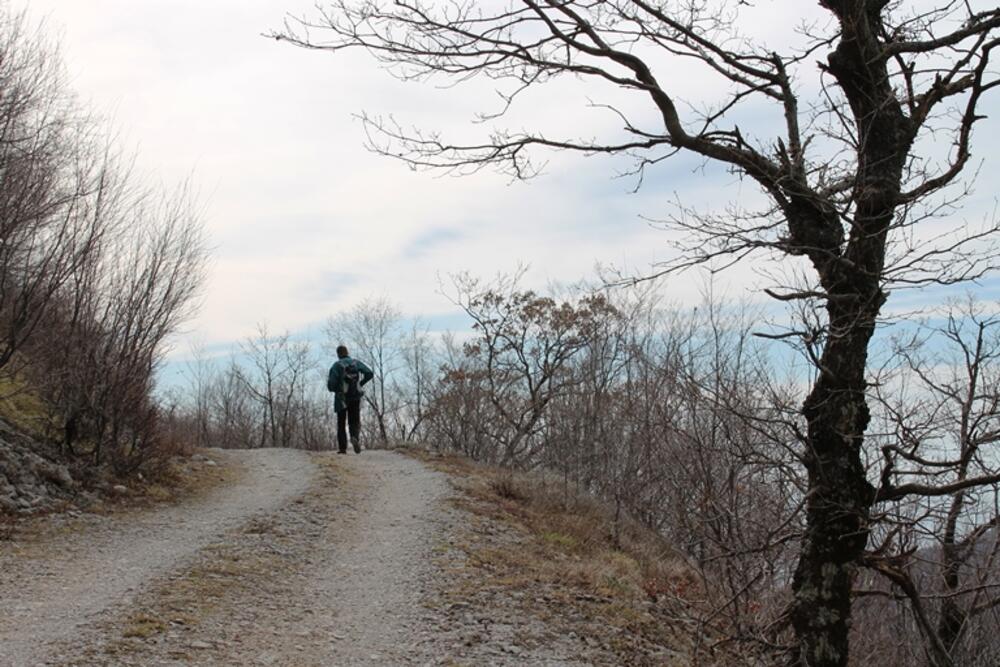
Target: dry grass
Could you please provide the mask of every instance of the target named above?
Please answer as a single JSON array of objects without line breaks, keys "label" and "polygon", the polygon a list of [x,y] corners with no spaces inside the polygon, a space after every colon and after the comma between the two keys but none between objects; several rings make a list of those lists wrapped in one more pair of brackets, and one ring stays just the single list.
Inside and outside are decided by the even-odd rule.
[{"label": "dry grass", "polygon": [[222,486],[227,486],[237,482],[246,472],[244,467],[238,461],[215,452],[202,452],[219,464],[215,466],[200,464],[188,459],[175,458],[166,463],[148,482],[141,490],[143,496],[154,502],[174,501],[200,497]]},{"label": "dry grass", "polygon": [[[527,591],[538,603],[530,612],[557,623],[572,617],[585,619],[583,632],[606,632],[610,648],[629,664],[642,664],[636,653],[638,644],[661,646],[683,651],[693,640],[667,619],[675,616],[679,606],[698,603],[701,592],[700,579],[661,537],[630,521],[621,521],[616,529],[612,511],[594,498],[577,493],[544,476],[517,474],[477,464],[461,457],[414,452],[414,456],[449,474],[464,494],[455,502],[478,518],[464,546],[468,566],[478,572],[454,592],[457,599],[488,586],[512,592]],[[501,539],[493,539],[499,524],[511,534]]]},{"label": "dry grass", "polygon": [[446,457],[430,460],[461,479],[460,486],[470,497],[480,502],[468,505],[473,511],[523,528],[533,537],[530,551],[518,557],[522,561],[535,556],[539,561],[532,569],[550,573],[553,579],[565,579],[598,595],[656,600],[665,591],[692,590],[700,580],[662,538],[630,521],[624,520],[615,529],[613,513],[594,498],[580,494],[542,476],[527,476],[478,465],[465,460]]},{"label": "dry grass", "polygon": [[[152,471],[127,481],[127,494],[102,494],[99,504],[88,507],[88,511],[105,514],[153,509],[159,506],[197,500],[219,489],[237,483],[246,473],[245,467],[234,457],[227,457],[224,452],[204,451],[198,452],[217,463],[212,465],[186,457],[176,457],[169,459]],[[119,480],[108,477],[107,484],[119,484]]]},{"label": "dry grass", "polygon": [[142,650],[141,642],[163,634],[170,630],[183,628],[186,633],[202,624],[203,620],[214,614],[219,606],[258,579],[269,576],[288,566],[274,555],[257,553],[247,554],[222,544],[217,548],[207,548],[202,559],[180,575],[158,584],[150,593],[154,603],[128,616],[120,627],[119,639],[112,639],[102,650],[109,655],[133,653]]},{"label": "dry grass", "polygon": [[152,615],[140,612],[130,617],[123,632],[123,636],[127,638],[136,638],[145,639],[161,633],[168,627],[167,623],[160,619]]},{"label": "dry grass", "polygon": [[55,427],[55,420],[48,407],[35,391],[23,380],[3,375],[0,379],[0,416],[6,420],[19,430],[33,437],[42,439],[50,437]]}]

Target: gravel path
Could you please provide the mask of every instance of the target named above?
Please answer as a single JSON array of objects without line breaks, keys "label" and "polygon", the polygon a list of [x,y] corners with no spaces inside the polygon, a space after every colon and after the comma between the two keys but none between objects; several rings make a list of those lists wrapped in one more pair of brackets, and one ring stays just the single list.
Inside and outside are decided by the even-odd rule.
[{"label": "gravel path", "polygon": [[383,451],[370,451],[359,457],[346,457],[347,469],[360,476],[360,493],[343,502],[338,511],[347,529],[339,532],[339,541],[327,543],[303,607],[327,612],[313,615],[304,630],[328,638],[325,649],[310,656],[319,665],[349,665],[424,663],[429,657],[419,647],[434,640],[421,620],[427,615],[421,603],[433,584],[432,555],[448,520],[443,501],[451,491],[445,477],[414,460]]},{"label": "gravel path", "polygon": [[426,606],[440,583],[433,552],[450,532],[454,514],[443,501],[452,493],[447,477],[410,458],[385,451],[367,451],[362,455],[337,456],[332,462],[332,476],[297,503],[268,518],[265,536],[248,546],[231,539],[232,553],[244,563],[263,547],[283,556],[272,566],[273,580],[233,594],[200,623],[196,632],[177,637],[172,643],[200,647],[196,661],[188,654],[179,662],[170,662],[171,653],[163,645],[134,663],[159,665],[200,664],[314,667],[366,665],[440,664],[442,657],[435,612]]},{"label": "gravel path", "polygon": [[410,458],[380,450],[342,457],[286,450],[253,450],[211,454],[225,465],[239,465],[248,471],[239,482],[195,502],[117,517],[88,517],[63,534],[52,535],[26,549],[0,545],[0,662],[1,666],[68,665],[367,665],[427,663],[441,657],[434,646],[433,613],[424,607],[435,581],[434,548],[440,544],[454,513],[442,501],[452,492],[447,477]]},{"label": "gravel path", "polygon": [[[516,547],[527,536],[486,516],[468,512],[447,476],[410,457],[384,451],[367,451],[360,455],[311,454],[292,450],[253,450],[212,453],[223,465],[246,469],[239,481],[199,499],[174,506],[107,517],[90,516],[68,522],[67,528],[17,545],[0,543],[0,667],[169,667],[204,666],[317,667],[368,665],[433,665],[550,666],[623,664],[611,649],[624,630],[595,624],[595,617],[564,602],[567,594],[542,588],[510,591],[488,563],[489,553]],[[661,655],[651,660],[625,661],[637,665],[670,663]]]},{"label": "gravel path", "polygon": [[[247,468],[247,476],[237,484],[218,491],[199,501],[125,517],[112,517],[100,522],[98,516],[87,522],[86,531],[73,531],[60,537],[56,543],[33,554],[19,553],[5,545],[0,546],[0,665],[33,665],[46,663],[49,645],[71,637],[82,627],[113,606],[127,604],[145,582],[178,567],[221,534],[257,514],[271,510],[307,489],[316,469],[306,453],[287,450],[262,449],[238,453],[238,458]],[[220,460],[226,460],[227,454],[219,453]]]}]

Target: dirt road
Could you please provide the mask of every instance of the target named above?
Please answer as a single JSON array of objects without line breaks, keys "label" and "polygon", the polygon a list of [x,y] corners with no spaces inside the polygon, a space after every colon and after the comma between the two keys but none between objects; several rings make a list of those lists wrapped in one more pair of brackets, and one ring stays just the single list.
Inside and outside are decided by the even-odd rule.
[{"label": "dirt road", "polygon": [[408,458],[377,451],[336,459],[286,449],[218,453],[219,460],[237,459],[248,471],[243,479],[194,503],[100,520],[96,518],[33,545],[0,545],[0,665],[191,664],[331,665],[421,663],[429,656],[419,648],[434,636],[420,621],[428,615],[421,605],[432,571],[433,551],[449,511],[442,502],[450,490],[443,476]]},{"label": "dirt road", "polygon": [[[212,451],[204,469],[233,479],[215,490],[173,506],[100,515],[50,518],[50,526],[0,543],[0,667],[110,667],[246,666],[319,667],[362,665],[674,665],[672,649],[631,634],[637,612],[620,613],[615,602],[576,589],[573,577],[534,576],[527,570],[538,562],[519,558],[533,538],[523,529],[491,517],[493,506],[470,511],[469,498],[452,485],[448,476],[414,459],[390,452],[368,451],[360,455],[310,454],[292,450]],[[572,554],[562,557],[571,569],[578,563]]]}]

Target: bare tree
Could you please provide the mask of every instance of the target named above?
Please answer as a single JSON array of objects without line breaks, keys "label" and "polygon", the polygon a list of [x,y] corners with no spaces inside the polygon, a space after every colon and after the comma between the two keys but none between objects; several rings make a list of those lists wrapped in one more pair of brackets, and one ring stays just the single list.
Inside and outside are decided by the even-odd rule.
[{"label": "bare tree", "polygon": [[434,364],[434,346],[427,330],[420,322],[415,320],[408,331],[400,337],[400,343],[404,374],[400,372],[401,378],[394,378],[393,390],[399,397],[400,408],[396,418],[396,429],[402,442],[411,442],[418,439],[424,421],[427,415],[428,395],[437,370]]},{"label": "bare tree", "polygon": [[551,402],[574,386],[580,380],[568,371],[569,362],[582,351],[599,323],[613,316],[614,310],[602,295],[584,295],[576,303],[562,302],[517,288],[521,274],[500,277],[492,284],[483,284],[467,276],[455,277],[456,302],[471,318],[478,337],[465,345],[465,355],[476,360],[494,416],[481,426],[493,442],[493,459],[506,466],[537,463],[538,439],[545,426],[545,417]]},{"label": "bare tree", "polygon": [[100,458],[102,441],[109,443],[115,464],[124,470],[139,465],[156,436],[155,423],[156,407],[152,400],[152,390],[166,339],[191,315],[195,297],[202,284],[206,255],[200,219],[187,195],[182,191],[174,195],[151,195],[134,201],[128,211],[129,232],[119,237],[103,258],[94,320],[100,335],[91,343],[80,346],[90,354],[80,360],[90,377],[83,384],[92,388],[99,435],[95,457]]},{"label": "bare tree", "polygon": [[25,359],[19,352],[27,345],[49,310],[65,302],[63,290],[98,260],[105,239],[114,232],[115,210],[126,191],[123,166],[99,135],[96,125],[79,109],[64,82],[64,70],[55,45],[48,42],[40,28],[32,30],[24,17],[5,6],[0,7],[0,240],[0,370],[14,377]]},{"label": "bare tree", "polygon": [[79,269],[59,295],[58,308],[51,308],[45,321],[52,338],[37,338],[30,349],[30,373],[34,386],[64,424],[63,445],[71,453],[76,439],[86,444],[95,464],[110,462],[122,474],[142,465],[158,447],[160,412],[153,398],[154,379],[168,338],[190,314],[201,282],[205,255],[200,220],[182,191],[175,195],[133,194],[122,207],[106,210],[119,234],[102,242],[99,256]]},{"label": "bare tree", "polygon": [[[883,577],[890,587],[868,586],[867,595],[890,599],[894,593],[908,601],[914,623],[910,638],[922,638],[924,648],[912,657],[937,667],[995,661],[1000,649],[994,639],[1000,626],[1000,584],[994,564],[1000,553],[1000,535],[997,531],[1000,473],[997,445],[1000,440],[1000,319],[975,302],[953,303],[944,314],[895,339],[894,351],[875,385],[877,426],[871,437],[882,449],[876,460],[882,479],[899,479],[903,484],[883,484],[880,492],[885,514],[874,533],[864,564]],[[877,611],[885,606],[871,603]]]},{"label": "bare tree", "polygon": [[346,344],[353,354],[370,365],[375,375],[371,388],[366,388],[365,400],[375,414],[380,441],[384,444],[388,442],[390,419],[399,406],[393,399],[391,389],[393,376],[397,370],[400,354],[400,329],[401,314],[398,308],[385,297],[371,297],[364,300],[348,311],[328,320],[324,328],[327,339],[327,347],[331,353],[337,345]]},{"label": "bare tree", "polygon": [[188,384],[188,393],[191,403],[191,416],[193,421],[195,445],[202,448],[212,446],[210,441],[211,429],[211,406],[214,372],[214,365],[203,343],[195,343],[190,347],[191,357],[185,365],[184,374]]},{"label": "bare tree", "polygon": [[[1000,83],[990,61],[1000,33],[1000,9],[976,9],[971,2],[940,0],[915,6],[888,0],[820,0],[829,21],[808,25],[798,46],[781,53],[740,33],[741,15],[751,10],[745,2],[647,2],[643,0],[513,0],[498,3],[338,0],[313,19],[290,21],[279,38],[313,49],[364,48],[401,78],[449,77],[463,82],[479,75],[497,83],[503,104],[499,113],[484,112],[483,118],[494,122],[535,87],[564,75],[585,83],[593,96],[608,85],[647,101],[643,109],[597,105],[616,115],[624,129],[618,136],[587,139],[497,128],[479,143],[451,144],[434,132],[407,131],[389,120],[365,117],[374,148],[414,164],[463,171],[496,165],[519,178],[534,175],[531,147],[634,156],[639,178],[661,160],[683,150],[727,167],[755,182],[770,203],[763,211],[712,215],[683,211],[668,222],[689,233],[685,256],[666,270],[712,261],[730,262],[756,251],[806,259],[812,270],[806,283],[770,291],[777,299],[816,301],[826,314],[821,330],[802,334],[816,341],[816,378],[802,409],[807,424],[799,454],[808,476],[807,523],[793,585],[795,593],[789,616],[797,638],[793,661],[805,665],[847,665],[852,586],[866,546],[873,503],[906,492],[889,475],[878,492],[868,478],[862,455],[870,414],[866,397],[868,348],[890,287],[953,283],[989,271],[996,252],[976,244],[996,232],[996,225],[934,236],[916,225],[936,213],[953,209],[958,196],[948,188],[960,182],[971,155],[973,127],[982,116],[983,97]],[[679,100],[674,75],[681,65],[694,75],[720,82],[725,91],[715,100]],[[734,120],[748,107],[773,114],[774,137],[749,137]],[[952,141],[948,155],[939,159],[929,144],[946,136]]]},{"label": "bare tree", "polygon": [[280,335],[271,335],[266,325],[259,324],[256,335],[245,340],[241,346],[241,351],[249,360],[249,369],[239,365],[233,367],[244,388],[258,405],[260,410],[258,447],[291,447],[295,439],[295,430],[298,423],[296,412],[302,385],[309,379],[308,372],[312,367],[309,345],[303,342],[294,342],[288,332]]},{"label": "bare tree", "polygon": [[211,409],[212,440],[215,445],[224,448],[247,448],[253,446],[260,430],[257,426],[260,414],[254,408],[250,394],[246,391],[241,369],[235,359],[230,359],[229,366],[215,377],[212,384],[210,409]]},{"label": "bare tree", "polygon": [[436,449],[448,449],[462,453],[476,460],[489,460],[493,455],[493,443],[484,427],[493,418],[485,372],[475,359],[470,359],[452,333],[446,333],[442,339],[442,354],[443,360],[438,379],[429,387],[426,432],[427,441]]}]

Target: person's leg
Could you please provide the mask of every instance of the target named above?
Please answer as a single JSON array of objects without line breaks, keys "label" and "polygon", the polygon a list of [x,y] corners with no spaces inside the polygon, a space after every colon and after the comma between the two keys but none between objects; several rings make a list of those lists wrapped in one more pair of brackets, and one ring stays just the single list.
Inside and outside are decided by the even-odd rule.
[{"label": "person's leg", "polygon": [[360,415],[361,399],[347,401],[347,410],[350,433],[352,443],[355,452],[359,454],[361,450],[360,439]]},{"label": "person's leg", "polygon": [[338,449],[340,453],[346,453],[347,451],[348,442],[347,427],[348,409],[347,409],[337,411],[337,437]]}]

